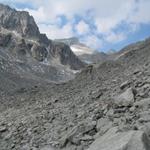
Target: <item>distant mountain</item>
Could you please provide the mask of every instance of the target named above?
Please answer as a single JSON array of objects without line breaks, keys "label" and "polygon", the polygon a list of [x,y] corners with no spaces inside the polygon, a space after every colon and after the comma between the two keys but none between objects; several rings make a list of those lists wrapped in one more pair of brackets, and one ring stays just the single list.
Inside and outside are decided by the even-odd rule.
[{"label": "distant mountain", "polygon": [[70,46],[76,44],[80,43],[78,38],[74,37],[71,37],[71,38],[57,39],[56,39],[53,41],[65,43],[66,44]]},{"label": "distant mountain", "polygon": [[111,49],[107,51],[107,54],[110,54],[108,55],[116,53],[116,50],[112,49]]},{"label": "distant mountain", "polygon": [[74,53],[83,61],[86,63],[90,64],[93,63],[101,63],[107,60],[107,54],[103,53],[104,52],[99,52],[89,47],[82,43],[80,43],[79,39],[74,37],[66,39],[59,39],[55,40],[69,45]]},{"label": "distant mountain", "polygon": [[31,78],[35,80],[63,81],[70,79],[75,76],[74,75],[75,70],[80,70],[85,64],[75,55],[67,44],[66,44],[48,39],[46,35],[39,32],[39,29],[35,22],[33,17],[29,15],[29,13],[25,11],[18,11],[2,4],[0,4],[0,62],[1,60],[0,68],[2,68],[3,72],[9,71],[12,74],[16,74],[21,77],[23,76],[27,78]]}]

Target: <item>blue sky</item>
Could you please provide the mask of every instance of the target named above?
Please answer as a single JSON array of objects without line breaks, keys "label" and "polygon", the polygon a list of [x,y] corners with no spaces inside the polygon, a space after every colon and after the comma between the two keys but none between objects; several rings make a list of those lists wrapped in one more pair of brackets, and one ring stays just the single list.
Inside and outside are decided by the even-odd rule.
[{"label": "blue sky", "polygon": [[125,46],[129,44],[137,41],[142,40],[150,36],[150,0],[31,0],[14,0],[0,0],[1,3],[7,4],[16,9],[29,11],[29,12],[35,19],[38,25],[41,32],[46,34],[51,39],[64,38],[75,37],[79,37],[80,41],[92,48],[101,51],[106,51],[110,49],[114,49],[118,50]]}]

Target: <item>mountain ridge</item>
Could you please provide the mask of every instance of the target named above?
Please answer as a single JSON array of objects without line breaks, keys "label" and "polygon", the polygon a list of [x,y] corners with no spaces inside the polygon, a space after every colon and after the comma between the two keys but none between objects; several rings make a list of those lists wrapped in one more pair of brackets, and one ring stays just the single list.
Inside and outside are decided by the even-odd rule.
[{"label": "mountain ridge", "polygon": [[[40,78],[43,76],[45,76],[47,80],[54,81],[61,81],[70,79],[74,77],[74,70],[80,70],[85,64],[73,53],[68,45],[53,41],[48,39],[46,35],[40,33],[38,27],[35,22],[33,17],[28,14],[30,13],[23,11],[18,11],[2,4],[0,4],[0,49],[4,59],[9,60],[13,63],[8,65],[13,66],[14,64],[14,68],[20,68],[20,73],[16,70],[20,75],[26,72],[30,77],[32,73],[32,76]],[[19,65],[16,63],[18,60]],[[54,71],[49,71],[52,69]]]}]

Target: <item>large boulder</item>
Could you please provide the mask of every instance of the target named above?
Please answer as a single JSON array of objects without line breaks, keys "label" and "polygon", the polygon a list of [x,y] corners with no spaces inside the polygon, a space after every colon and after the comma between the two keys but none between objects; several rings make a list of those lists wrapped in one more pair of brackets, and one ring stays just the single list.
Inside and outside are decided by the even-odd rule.
[{"label": "large boulder", "polygon": [[88,150],[150,150],[150,141],[146,134],[142,131],[133,131],[121,132],[117,132],[117,129],[115,128],[111,128],[107,133],[95,140],[95,142],[90,146]]},{"label": "large boulder", "polygon": [[120,106],[131,106],[134,102],[134,93],[132,88],[128,88],[126,91],[119,95],[114,98],[114,101],[115,105]]}]

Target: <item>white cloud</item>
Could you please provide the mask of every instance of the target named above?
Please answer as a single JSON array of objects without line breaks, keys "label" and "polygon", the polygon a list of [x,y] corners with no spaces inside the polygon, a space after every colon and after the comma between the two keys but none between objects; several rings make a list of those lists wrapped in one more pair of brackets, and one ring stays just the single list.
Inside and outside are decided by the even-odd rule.
[{"label": "white cloud", "polygon": [[83,35],[81,34],[86,34],[91,31],[90,30],[88,23],[87,25],[83,20],[81,21],[76,25],[76,29],[78,33],[78,34]]},{"label": "white cloud", "polygon": [[106,41],[107,41],[111,43],[117,43],[123,41],[125,38],[126,40],[126,38],[125,34],[121,33],[116,33],[113,32],[109,33],[106,37]]},{"label": "white cloud", "polygon": [[[95,23],[98,30],[98,32],[103,33],[101,34],[106,34],[116,28],[124,21],[126,21],[128,17],[133,10],[135,2],[134,0],[129,0],[123,1],[125,0],[120,0],[112,1],[110,0],[110,2],[106,10],[102,12],[103,16],[99,16],[98,14],[95,20]],[[106,0],[107,2],[108,4],[108,1]],[[101,12],[102,11],[98,12],[101,13]]]},{"label": "white cloud", "polygon": [[99,38],[95,35],[89,35],[87,36],[82,39],[81,38],[81,42],[85,43],[86,45],[92,48],[97,49],[102,47],[102,39]]},{"label": "white cloud", "polygon": [[[139,29],[141,24],[150,24],[150,15],[149,11],[150,7],[150,0],[54,0],[31,0],[33,1],[27,0],[14,0],[11,2],[7,0],[0,0],[0,1],[4,2],[8,1],[10,3],[29,3],[35,7],[32,9],[26,8],[25,10],[29,11],[31,15],[33,15],[35,19],[39,26],[41,32],[47,33],[48,37],[53,39],[56,38],[67,38],[67,37],[79,35],[84,38],[84,42],[88,45],[92,45],[92,47],[96,48],[101,46],[102,40],[96,35],[100,35],[106,42],[116,43],[125,39],[126,39],[127,34],[132,33],[130,32],[135,32]],[[127,32],[121,31],[117,35],[114,31],[118,29],[119,25],[122,25],[124,22],[129,28]],[[63,22],[59,16],[64,15],[68,20],[61,28],[60,25]],[[79,20],[79,23],[75,22],[75,16],[79,16],[86,21]],[[96,28],[90,28],[88,24],[88,20],[91,26],[91,24],[96,26]],[[94,35],[86,36],[86,35],[94,32]],[[92,12],[91,15],[87,15],[89,10]]]},{"label": "white cloud", "polygon": [[136,7],[134,8],[136,8],[133,13],[133,14],[129,16],[129,18],[128,22],[130,22],[136,24],[150,24],[150,14],[149,16],[150,12],[150,0],[138,0],[138,3],[135,4]]},{"label": "white cloud", "polygon": [[30,15],[34,16],[34,20],[35,19],[37,23],[44,22],[48,19],[48,17],[44,11],[44,7],[40,7],[36,10],[32,9],[23,9],[29,12],[30,14]]},{"label": "white cloud", "polygon": [[59,39],[72,37],[74,35],[72,30],[72,26],[71,24],[67,24],[62,27],[62,28],[56,25],[50,25],[40,24],[39,26],[40,30],[42,33],[46,33],[49,38],[52,39]]}]

